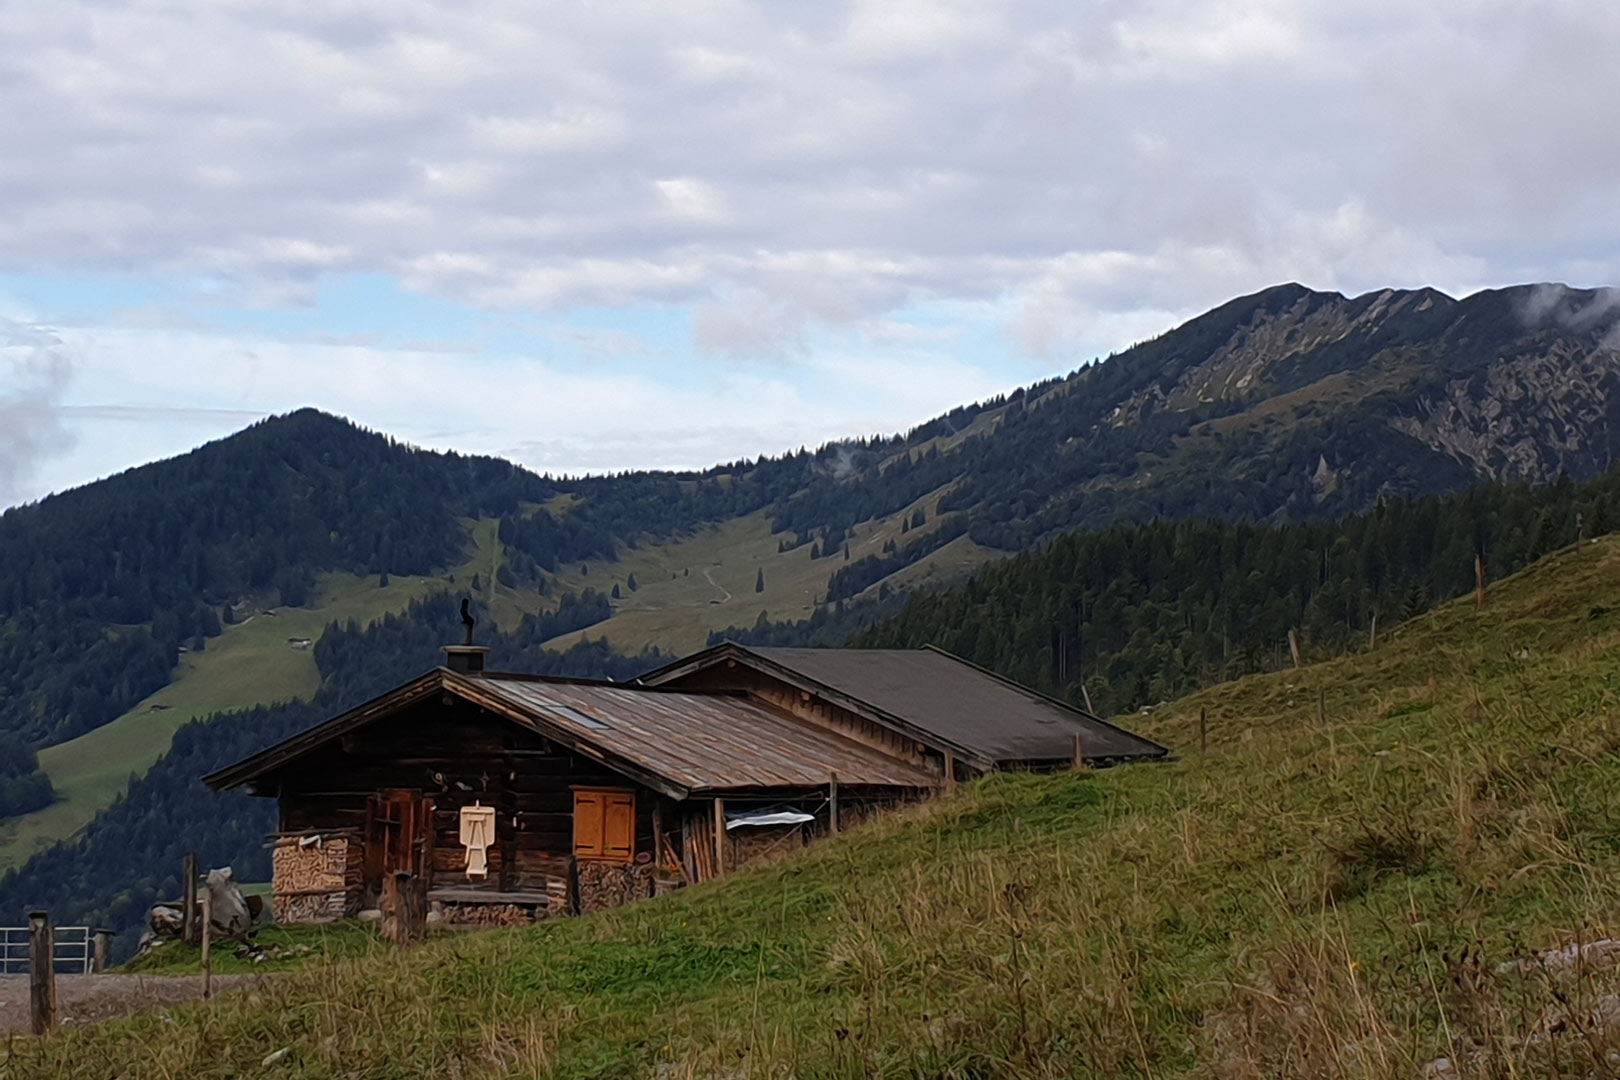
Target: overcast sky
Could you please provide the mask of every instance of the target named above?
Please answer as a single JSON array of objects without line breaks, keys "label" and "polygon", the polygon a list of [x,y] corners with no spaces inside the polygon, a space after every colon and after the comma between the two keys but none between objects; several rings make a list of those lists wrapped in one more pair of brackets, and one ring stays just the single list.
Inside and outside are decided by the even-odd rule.
[{"label": "overcast sky", "polygon": [[426,3],[415,0],[0,0],[0,506],[194,447],[267,414],[313,404],[419,444],[494,452],[551,472],[698,465],[912,425],[950,407],[1084,364],[1236,295],[1288,280],[1346,292],[1431,284],[1453,293],[1538,279],[1599,286],[1620,280],[1620,8],[1610,0],[1272,2],[842,3]]}]

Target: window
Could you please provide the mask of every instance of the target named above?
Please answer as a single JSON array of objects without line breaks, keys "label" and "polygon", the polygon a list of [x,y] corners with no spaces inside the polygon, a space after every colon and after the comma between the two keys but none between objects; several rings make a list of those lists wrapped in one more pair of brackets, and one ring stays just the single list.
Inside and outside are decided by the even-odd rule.
[{"label": "window", "polygon": [[635,830],[635,798],[632,792],[604,790],[576,790],[574,808],[574,853],[577,858],[629,863],[633,861]]}]

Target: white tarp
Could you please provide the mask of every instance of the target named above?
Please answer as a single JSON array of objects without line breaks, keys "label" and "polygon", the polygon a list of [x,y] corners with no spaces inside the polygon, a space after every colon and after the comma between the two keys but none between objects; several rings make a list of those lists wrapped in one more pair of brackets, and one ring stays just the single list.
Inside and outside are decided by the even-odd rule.
[{"label": "white tarp", "polygon": [[778,809],[762,811],[727,814],[726,827],[727,831],[741,827],[799,824],[814,821],[813,815],[799,810],[789,809]]}]

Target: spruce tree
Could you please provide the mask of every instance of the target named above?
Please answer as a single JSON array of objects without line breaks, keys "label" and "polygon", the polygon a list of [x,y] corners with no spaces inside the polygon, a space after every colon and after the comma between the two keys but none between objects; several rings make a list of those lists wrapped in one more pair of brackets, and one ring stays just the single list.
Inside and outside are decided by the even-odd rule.
[{"label": "spruce tree", "polygon": [[763,568],[760,568],[757,574],[754,590],[757,593],[762,593],[765,589],[765,581],[763,573]]}]

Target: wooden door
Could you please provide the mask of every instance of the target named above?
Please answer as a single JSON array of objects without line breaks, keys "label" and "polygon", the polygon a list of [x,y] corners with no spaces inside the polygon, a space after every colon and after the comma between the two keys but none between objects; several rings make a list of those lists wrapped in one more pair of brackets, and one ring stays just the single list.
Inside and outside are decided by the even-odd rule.
[{"label": "wooden door", "polygon": [[431,867],[433,827],[433,803],[418,790],[386,789],[369,796],[363,862],[365,892],[372,903],[381,895],[383,877],[403,871],[422,879]]}]

